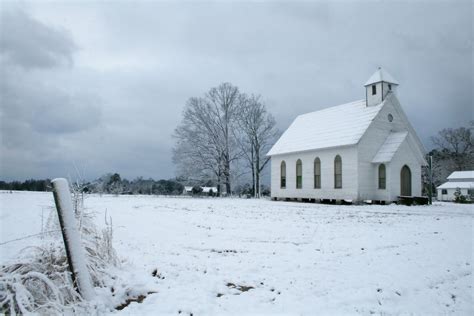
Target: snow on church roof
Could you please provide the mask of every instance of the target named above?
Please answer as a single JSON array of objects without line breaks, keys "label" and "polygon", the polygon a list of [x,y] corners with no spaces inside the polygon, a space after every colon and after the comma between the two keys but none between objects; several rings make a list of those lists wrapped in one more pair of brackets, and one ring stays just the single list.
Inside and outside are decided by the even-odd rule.
[{"label": "snow on church roof", "polygon": [[380,67],[379,67],[377,71],[371,76],[365,84],[364,86],[367,86],[382,81],[394,84],[399,85],[398,81],[384,69]]},{"label": "snow on church roof", "polygon": [[372,161],[372,163],[377,163],[390,162],[400,146],[408,135],[408,132],[391,132],[387,137],[383,145],[382,145]]},{"label": "snow on church roof", "polygon": [[269,156],[287,153],[350,145],[354,145],[358,142],[382,107],[384,103],[374,106],[367,107],[365,99],[332,107],[298,116],[280,138],[267,154]]}]

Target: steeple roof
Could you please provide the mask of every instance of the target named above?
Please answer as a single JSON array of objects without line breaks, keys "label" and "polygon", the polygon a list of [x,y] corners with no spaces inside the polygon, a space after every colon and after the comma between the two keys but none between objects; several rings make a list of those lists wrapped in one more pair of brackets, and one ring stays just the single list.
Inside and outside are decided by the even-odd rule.
[{"label": "steeple roof", "polygon": [[364,86],[367,86],[376,83],[381,82],[381,81],[397,85],[399,84],[397,80],[383,68],[379,67],[375,73],[371,76],[365,84]]}]

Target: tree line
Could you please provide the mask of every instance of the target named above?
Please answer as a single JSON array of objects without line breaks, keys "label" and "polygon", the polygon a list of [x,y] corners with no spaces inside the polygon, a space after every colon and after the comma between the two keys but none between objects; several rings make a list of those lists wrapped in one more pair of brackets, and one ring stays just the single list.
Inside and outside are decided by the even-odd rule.
[{"label": "tree line", "polygon": [[211,89],[201,97],[192,97],[187,101],[182,116],[182,120],[175,130],[174,137],[176,141],[173,151],[173,160],[177,168],[178,176],[189,181],[210,181],[216,184],[218,191],[218,195],[222,195],[223,187],[225,193],[230,194],[237,192],[232,186],[243,176],[250,176],[252,183],[252,193],[260,196],[262,172],[269,162],[269,157],[265,156],[279,134],[273,116],[268,112],[265,104],[260,96],[241,92],[239,88],[229,83],[223,83]]},{"label": "tree line", "polygon": [[151,178],[146,179],[139,177],[133,180],[129,180],[121,177],[118,173],[110,173],[102,176],[96,180],[91,182],[81,184],[81,186],[85,192],[104,194],[126,194],[133,195],[137,194],[160,195],[181,195],[185,186],[176,179],[167,179],[155,180]]},{"label": "tree line", "polygon": [[10,190],[21,191],[51,191],[51,183],[50,179],[38,180],[32,179],[27,180],[22,182],[20,181],[14,181],[8,182],[4,181],[0,181],[0,190],[7,190],[12,191]]},{"label": "tree line", "polygon": [[[183,194],[185,185],[189,185],[193,187],[192,193],[202,195],[202,187],[210,187],[214,186],[214,182],[210,180],[198,181],[193,181],[190,185],[190,180],[186,178],[165,179],[157,180],[150,178],[146,179],[139,177],[133,180],[129,180],[121,177],[119,173],[107,173],[93,181],[70,180],[71,185],[73,185],[74,189],[86,193],[111,194],[119,195],[123,194],[134,195],[142,194],[147,195],[179,195]],[[15,191],[46,191],[50,192],[52,188],[50,179],[31,179],[23,181],[13,181],[9,182],[0,180],[0,190]],[[235,192],[238,194],[248,195],[253,193],[253,188],[247,183],[236,185]],[[268,186],[263,186],[262,194],[269,195],[270,193]],[[213,191],[206,195],[215,196],[217,192]]]},{"label": "tree line", "polygon": [[[166,195],[178,195],[182,194],[184,187],[182,183],[176,179],[161,180],[145,179],[139,177],[133,180],[128,180],[122,177],[117,173],[108,173],[93,181],[70,181],[75,187],[86,193],[113,194],[143,194]],[[23,182],[17,181],[8,182],[4,181],[0,181],[0,190],[31,191],[51,191],[52,188],[50,179],[40,180],[34,180],[30,179]]]}]

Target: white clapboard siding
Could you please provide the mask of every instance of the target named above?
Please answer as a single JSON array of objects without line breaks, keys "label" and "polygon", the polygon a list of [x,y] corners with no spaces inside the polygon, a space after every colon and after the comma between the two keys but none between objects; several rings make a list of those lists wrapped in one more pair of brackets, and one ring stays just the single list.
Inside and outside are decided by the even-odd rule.
[{"label": "white clapboard siding", "polygon": [[[271,177],[272,197],[283,198],[344,199],[357,199],[357,151],[356,146],[347,146],[334,149],[329,149],[298,153],[293,153],[273,156],[271,162]],[[342,160],[342,189],[334,189],[334,160],[336,155],[340,155]],[[321,161],[321,189],[314,189],[314,161],[317,156]],[[296,189],[296,161],[301,158],[303,173],[303,184],[301,189]],[[280,166],[283,159],[286,164],[286,189],[280,188]]]}]

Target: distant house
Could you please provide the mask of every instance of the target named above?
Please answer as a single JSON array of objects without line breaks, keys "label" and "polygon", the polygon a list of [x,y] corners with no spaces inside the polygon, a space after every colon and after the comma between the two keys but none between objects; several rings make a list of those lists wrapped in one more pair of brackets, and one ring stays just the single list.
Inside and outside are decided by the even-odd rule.
[{"label": "distant house", "polygon": [[212,194],[217,194],[217,187],[201,187],[203,191],[202,192],[202,193],[207,195],[211,193]]},{"label": "distant house", "polygon": [[193,187],[191,186],[184,186],[183,193],[183,195],[192,195],[192,191]]},{"label": "distant house", "polygon": [[380,68],[365,83],[366,99],[336,106],[298,116],[266,155],[271,156],[271,195],[273,199],[298,199],[349,200],[353,201],[372,200],[383,202],[397,201],[399,196],[421,196],[421,167],[426,165],[424,148],[403,110],[396,95],[399,84],[388,72]]},{"label": "distant house", "polygon": [[[202,191],[200,194],[201,195],[207,195],[211,194],[216,195],[218,191],[217,192],[217,187],[203,187],[199,187],[203,190]],[[183,190],[183,195],[193,195],[193,187],[191,186],[185,186]]]},{"label": "distant house", "polygon": [[459,188],[462,195],[473,197],[474,195],[474,171],[454,171],[447,179],[448,181],[441,185],[437,187],[437,199],[441,201],[451,201],[455,199],[455,195],[454,194],[458,188]]}]

